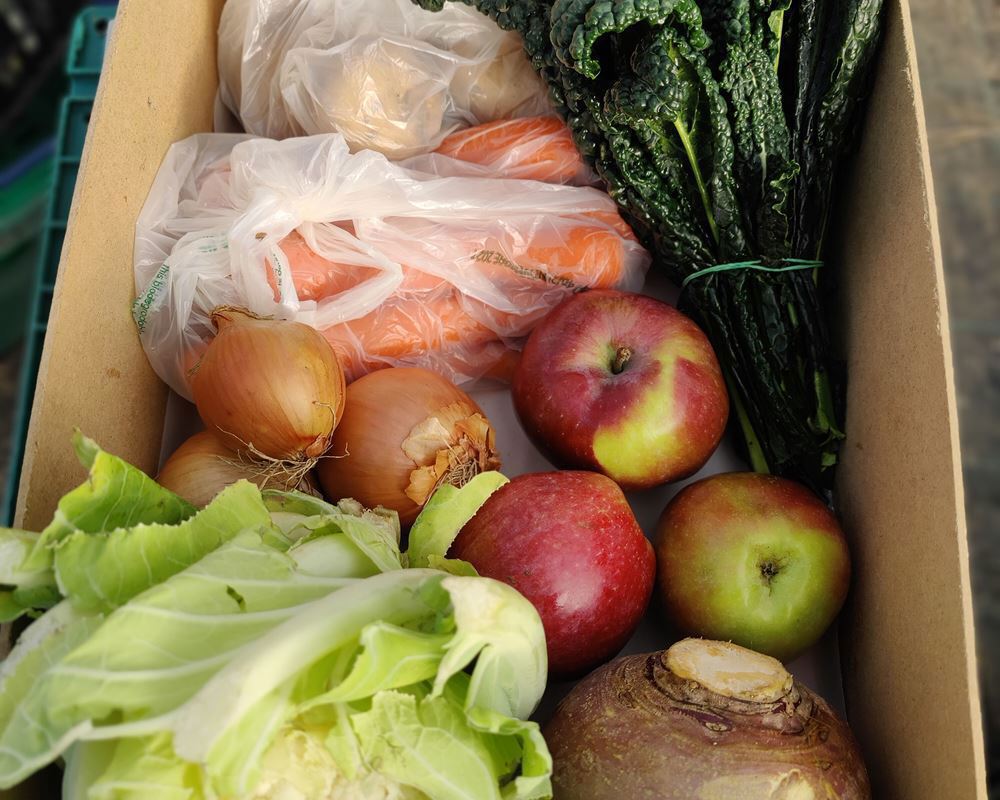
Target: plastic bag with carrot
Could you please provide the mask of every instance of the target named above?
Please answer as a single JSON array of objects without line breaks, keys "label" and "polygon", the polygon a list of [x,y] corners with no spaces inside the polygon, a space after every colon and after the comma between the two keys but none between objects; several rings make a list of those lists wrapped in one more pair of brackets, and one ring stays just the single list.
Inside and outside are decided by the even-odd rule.
[{"label": "plastic bag with carrot", "polygon": [[209,314],[218,305],[243,305],[258,314],[299,320],[318,328],[340,354],[350,380],[383,366],[416,365],[432,368],[459,383],[485,375],[507,378],[522,340],[549,309],[573,292],[590,287],[640,288],[650,259],[618,215],[612,199],[595,188],[490,176],[483,165],[437,154],[438,173],[395,163],[370,150],[352,154],[340,134],[274,141],[238,135],[200,134],[174,145],[166,156],[138,221],[135,254],[137,296],[133,312],[153,368],[179,393],[189,397],[188,375],[214,334]]},{"label": "plastic bag with carrot", "polygon": [[413,157],[405,161],[406,167],[445,177],[456,175],[511,178],[581,186],[598,184],[597,176],[582,158],[573,140],[571,131],[559,117],[551,115],[494,121],[459,130],[446,137],[433,153]]},{"label": "plastic bag with carrot", "polygon": [[437,14],[420,8],[408,0],[226,0],[218,32],[220,99],[249,133],[276,138],[334,132],[342,133],[352,150],[374,149],[396,159],[433,150],[450,131],[494,120],[542,113],[549,109],[548,90],[532,68],[517,34],[503,31],[490,19],[474,9],[451,4]]}]

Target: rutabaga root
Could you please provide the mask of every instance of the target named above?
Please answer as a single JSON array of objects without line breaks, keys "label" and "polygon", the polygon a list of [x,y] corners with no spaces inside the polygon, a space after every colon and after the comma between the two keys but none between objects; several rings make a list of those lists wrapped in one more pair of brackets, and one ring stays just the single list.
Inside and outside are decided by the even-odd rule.
[{"label": "rutabaga root", "polygon": [[542,731],[554,758],[554,791],[558,800],[618,800],[622,798],[656,797],[660,800],[794,800],[871,800],[870,786],[860,752],[848,728],[822,699],[794,679],[777,660],[729,643],[687,639],[662,652],[622,657],[588,675],[562,702]]}]

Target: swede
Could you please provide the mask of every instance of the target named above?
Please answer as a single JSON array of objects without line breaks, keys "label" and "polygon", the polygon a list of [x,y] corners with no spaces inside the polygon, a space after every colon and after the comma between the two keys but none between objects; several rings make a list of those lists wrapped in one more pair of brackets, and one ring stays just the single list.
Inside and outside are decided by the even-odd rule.
[{"label": "swede", "polygon": [[827,703],[792,677],[777,660],[733,644],[687,638],[660,653],[624,656],[590,674],[562,701],[543,731],[554,759],[553,784],[557,800],[619,800],[626,798],[673,800],[871,800],[871,790],[861,755],[847,725],[836,716]]}]

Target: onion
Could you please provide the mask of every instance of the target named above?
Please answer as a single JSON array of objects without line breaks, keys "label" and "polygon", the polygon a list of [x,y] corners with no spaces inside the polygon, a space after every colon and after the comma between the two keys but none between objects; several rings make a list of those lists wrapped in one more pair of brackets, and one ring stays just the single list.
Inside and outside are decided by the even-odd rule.
[{"label": "onion", "polygon": [[156,479],[158,483],[199,508],[204,507],[225,487],[242,479],[250,480],[262,489],[267,488],[288,490],[293,489],[312,494],[317,494],[315,483],[309,474],[297,480],[295,475],[275,473],[268,464],[235,454],[225,446],[213,432],[207,430],[196,434],[185,441],[164,464]]},{"label": "onion", "polygon": [[218,331],[201,360],[192,378],[193,397],[205,426],[220,433],[229,448],[284,467],[289,471],[302,476],[327,451],[333,433],[343,413],[345,390],[344,373],[331,347],[315,329],[300,323],[259,318],[242,308],[218,307],[211,316]]},{"label": "onion", "polygon": [[590,674],[564,699],[543,731],[554,760],[554,796],[560,800],[604,800],[647,797],[665,800],[871,800],[870,784],[859,750],[849,730],[822,699],[794,679],[777,660],[732,644],[687,638],[660,653],[624,656]]},{"label": "onion", "polygon": [[420,368],[389,368],[368,374],[348,386],[344,418],[335,432],[330,457],[323,459],[316,470],[324,493],[331,499],[352,497],[368,507],[384,506],[397,512],[403,525],[411,523],[436,487],[446,483],[459,487],[481,472],[498,469],[500,461],[494,445],[494,429],[472,398],[438,374]]}]

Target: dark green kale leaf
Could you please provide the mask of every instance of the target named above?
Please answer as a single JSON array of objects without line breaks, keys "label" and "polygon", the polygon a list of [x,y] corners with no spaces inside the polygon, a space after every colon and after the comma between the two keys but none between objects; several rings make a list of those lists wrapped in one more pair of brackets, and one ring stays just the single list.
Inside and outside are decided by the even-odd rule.
[{"label": "dark green kale leaf", "polygon": [[787,42],[783,43],[782,72],[787,94],[794,102],[792,117],[793,155],[801,167],[792,191],[793,251],[805,258],[821,257],[824,236],[834,196],[836,167],[856,142],[860,106],[867,94],[871,78],[870,67],[881,33],[883,1],[879,0],[800,0],[789,9]]}]

